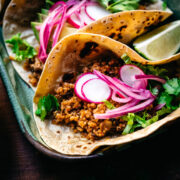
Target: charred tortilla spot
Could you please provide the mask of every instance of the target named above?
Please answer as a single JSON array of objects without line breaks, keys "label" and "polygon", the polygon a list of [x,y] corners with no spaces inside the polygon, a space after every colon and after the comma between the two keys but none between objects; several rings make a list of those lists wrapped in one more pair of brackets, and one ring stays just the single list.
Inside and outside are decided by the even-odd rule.
[{"label": "charred tortilla spot", "polygon": [[118,39],[122,39],[123,38],[121,34],[118,34]]},{"label": "charred tortilla spot", "polygon": [[121,31],[126,28],[127,28],[127,25],[123,25],[125,26],[122,26],[118,29]]},{"label": "charred tortilla spot", "polygon": [[112,38],[117,34],[113,33],[110,35],[108,36],[111,38]]},{"label": "charred tortilla spot", "polygon": [[75,43],[78,43],[78,40],[75,40]]},{"label": "charred tortilla spot", "polygon": [[160,22],[163,18],[162,14],[161,17],[160,15],[158,19]]},{"label": "charred tortilla spot", "polygon": [[81,51],[79,56],[82,58],[83,58],[88,55],[93,51],[95,50],[95,48],[99,45],[97,43],[93,42],[87,42],[84,47]]},{"label": "charred tortilla spot", "polygon": [[136,32],[136,34],[139,34],[140,30],[139,28]]}]

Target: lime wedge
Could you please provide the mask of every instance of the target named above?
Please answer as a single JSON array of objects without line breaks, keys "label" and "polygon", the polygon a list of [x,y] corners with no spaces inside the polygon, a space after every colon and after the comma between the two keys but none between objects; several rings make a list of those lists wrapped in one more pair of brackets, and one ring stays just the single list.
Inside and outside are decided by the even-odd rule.
[{"label": "lime wedge", "polygon": [[134,41],[133,45],[136,51],[138,52],[148,59],[154,61],[163,59],[168,58],[175,54],[179,49],[180,47],[180,20],[178,20],[162,26],[152,31],[141,36]]}]

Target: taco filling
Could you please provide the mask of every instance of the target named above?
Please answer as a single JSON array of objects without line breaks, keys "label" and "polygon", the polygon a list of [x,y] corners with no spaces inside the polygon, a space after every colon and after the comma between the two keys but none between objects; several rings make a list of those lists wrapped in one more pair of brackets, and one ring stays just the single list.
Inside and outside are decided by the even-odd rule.
[{"label": "taco filling", "polygon": [[97,140],[109,136],[129,134],[139,129],[144,128],[157,121],[161,118],[170,113],[179,107],[180,89],[180,71],[178,68],[176,71],[172,70],[176,62],[158,67],[148,65],[144,66],[138,63],[131,62],[130,58],[125,54],[120,58],[109,56],[103,57],[90,63],[86,66],[80,67],[78,73],[71,73],[63,75],[63,81],[57,85],[51,94],[40,98],[36,112],[36,115],[41,117],[41,120],[48,119],[55,125],[64,125],[72,128],[75,133],[80,132],[85,137],[90,140]]},{"label": "taco filling", "polygon": [[[86,26],[112,13],[139,9],[148,10],[154,9],[163,10],[167,10],[166,4],[159,0],[135,0],[127,1],[129,0],[115,1],[107,1],[101,0],[97,1],[85,0],[75,0],[61,1],[53,2],[48,0],[43,7],[37,14],[38,18],[36,21],[28,22],[31,26],[31,32],[32,30],[37,41],[37,43],[29,42],[25,40],[28,39],[27,33],[23,32],[16,34],[7,40],[5,41],[10,45],[15,56],[10,54],[11,59],[21,63],[25,71],[29,72],[28,79],[29,77],[29,82],[32,86],[36,87],[44,65],[49,53],[56,43],[65,36],[76,32]],[[26,47],[30,47],[31,51],[27,51],[16,46],[21,46],[22,41]],[[17,7],[12,5],[8,8],[13,11],[13,7]],[[27,6],[27,13],[29,13],[30,7]],[[20,74],[23,73],[15,67]],[[19,29],[21,29],[21,25],[18,25]],[[32,55],[32,51],[37,52]],[[114,33],[111,33],[112,39]],[[92,28],[88,31],[93,31]],[[85,33],[88,30],[84,29]],[[13,62],[14,66],[17,65]],[[8,36],[9,37],[8,33],[5,32]],[[16,19],[16,23],[18,22]],[[24,24],[22,27],[24,28]]]}]

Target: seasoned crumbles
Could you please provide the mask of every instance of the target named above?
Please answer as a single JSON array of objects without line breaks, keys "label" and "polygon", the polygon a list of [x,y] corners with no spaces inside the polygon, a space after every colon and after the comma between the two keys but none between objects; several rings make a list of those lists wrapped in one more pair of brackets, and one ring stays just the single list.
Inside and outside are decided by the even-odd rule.
[{"label": "seasoned crumbles", "polygon": [[[53,118],[52,123],[58,125],[67,125],[72,128],[76,132],[80,132],[89,139],[93,140],[102,138],[109,135],[121,134],[124,129],[126,125],[126,121],[122,120],[121,116],[120,118],[100,120],[94,118],[93,114],[98,113],[104,113],[108,109],[104,103],[100,104],[91,103],[85,102],[76,96],[74,92],[74,85],[75,81],[73,76],[72,78],[67,80],[67,82],[63,82],[59,87],[55,89],[55,95],[59,102],[60,106],[60,110],[53,112]],[[120,61],[113,59],[106,59],[106,60],[95,62],[86,67],[83,68],[81,73],[91,72],[95,69],[109,76],[118,77],[119,70],[120,66]],[[113,102],[111,99],[110,101],[115,107],[119,107],[119,103]]]},{"label": "seasoned crumbles", "polygon": [[36,57],[34,58],[28,59],[24,62],[23,67],[25,70],[31,72],[28,77],[29,77],[29,82],[32,86],[36,87],[40,77],[41,73],[43,69],[44,64]]}]

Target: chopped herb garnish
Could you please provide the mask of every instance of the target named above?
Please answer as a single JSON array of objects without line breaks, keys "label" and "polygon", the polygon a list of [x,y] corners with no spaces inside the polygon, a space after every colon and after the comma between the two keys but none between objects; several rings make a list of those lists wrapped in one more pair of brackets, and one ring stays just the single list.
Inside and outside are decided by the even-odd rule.
[{"label": "chopped herb garnish", "polygon": [[48,115],[54,110],[58,110],[59,108],[59,104],[57,98],[55,96],[48,94],[50,95],[45,96],[41,98],[40,99],[38,103],[38,107],[35,113],[38,116],[40,116],[41,120],[44,120],[47,116]]},{"label": "chopped herb garnish", "polygon": [[103,101],[109,110],[110,109],[115,109],[114,105],[108,101],[106,100],[104,101]]},{"label": "chopped herb garnish", "polygon": [[18,34],[14,35],[11,39],[4,41],[7,43],[11,44],[12,46],[12,50],[15,55],[16,55],[15,58],[16,61],[20,61],[20,62],[24,60],[32,58],[36,55],[37,55],[37,54],[36,50],[25,41],[26,40],[21,39],[20,34],[19,32]]},{"label": "chopped herb garnish", "polygon": [[132,62],[129,56],[125,53],[121,56],[121,58],[125,63],[126,64],[132,64]]}]

